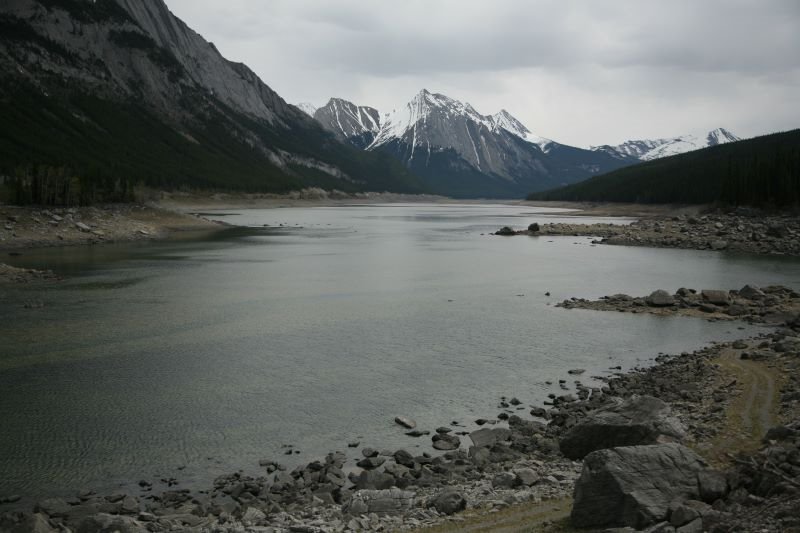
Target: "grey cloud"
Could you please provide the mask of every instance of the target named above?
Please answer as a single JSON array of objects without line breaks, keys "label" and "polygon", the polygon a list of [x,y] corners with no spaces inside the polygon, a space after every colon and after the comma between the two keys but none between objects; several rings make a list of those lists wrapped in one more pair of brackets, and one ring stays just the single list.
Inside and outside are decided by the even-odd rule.
[{"label": "grey cloud", "polygon": [[166,0],[172,10],[220,48],[230,59],[247,63],[289,101],[310,100],[319,105],[334,95],[387,109],[401,104],[424,86],[471,102],[484,113],[506,107],[514,111],[539,134],[578,144],[596,144],[633,137],[642,132],[652,136],[678,134],[690,128],[725,126],[744,136],[800,124],[796,86],[800,83],[800,3],[795,0],[677,0],[658,2],[651,0],[570,1],[540,0],[435,0],[336,0]]}]

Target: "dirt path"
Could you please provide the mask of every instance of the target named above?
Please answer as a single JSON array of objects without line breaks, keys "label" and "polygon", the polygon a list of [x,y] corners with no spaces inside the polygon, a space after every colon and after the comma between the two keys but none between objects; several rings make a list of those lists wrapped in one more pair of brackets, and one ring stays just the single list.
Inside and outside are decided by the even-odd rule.
[{"label": "dirt path", "polygon": [[741,353],[748,349],[737,349],[729,348],[724,350],[717,361],[728,379],[736,379],[738,394],[729,405],[727,411],[727,422],[721,431],[704,452],[713,463],[722,465],[730,462],[731,456],[739,452],[753,452],[758,449],[767,430],[777,424],[778,398],[777,392],[780,388],[783,376],[775,369],[768,366],[766,362],[741,359]]},{"label": "dirt path", "polygon": [[515,505],[498,512],[486,512],[479,514],[475,510],[471,516],[467,514],[463,515],[466,520],[447,523],[429,528],[416,530],[420,533],[445,533],[456,532],[479,533],[487,532],[498,533],[536,533],[541,532],[566,533],[572,531],[567,524],[572,505],[571,498],[555,500],[549,500],[537,504],[531,503]]}]

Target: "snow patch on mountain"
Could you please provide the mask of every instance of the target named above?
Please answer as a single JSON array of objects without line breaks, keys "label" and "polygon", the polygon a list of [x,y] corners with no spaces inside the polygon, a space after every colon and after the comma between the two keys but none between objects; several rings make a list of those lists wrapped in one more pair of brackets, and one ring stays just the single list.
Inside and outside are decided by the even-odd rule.
[{"label": "snow patch on mountain", "polygon": [[689,134],[677,137],[648,140],[631,140],[616,146],[607,145],[591,147],[592,150],[605,152],[620,157],[632,157],[644,161],[648,161],[701,149],[717,145],[740,140],[740,138],[723,128],[717,128],[704,135]]},{"label": "snow patch on mountain", "polygon": [[421,145],[427,141],[416,135],[418,128],[424,127],[433,112],[439,112],[446,121],[458,118],[466,120],[495,133],[504,130],[526,141],[537,145],[543,150],[554,141],[534,134],[505,109],[494,115],[482,115],[470,104],[437,93],[433,93],[423,88],[409,103],[384,115],[383,124],[375,139],[368,149],[373,149],[397,139],[402,139],[410,132],[413,146]]},{"label": "snow patch on mountain", "polygon": [[298,108],[310,116],[313,117],[318,108],[314,105],[308,102],[303,102],[296,104]]},{"label": "snow patch on mountain", "polygon": [[519,120],[514,117],[504,109],[492,116],[495,131],[502,129],[509,132],[518,137],[528,142],[538,145],[544,152],[548,151],[549,147],[553,142],[552,140],[536,135],[526,128]]}]

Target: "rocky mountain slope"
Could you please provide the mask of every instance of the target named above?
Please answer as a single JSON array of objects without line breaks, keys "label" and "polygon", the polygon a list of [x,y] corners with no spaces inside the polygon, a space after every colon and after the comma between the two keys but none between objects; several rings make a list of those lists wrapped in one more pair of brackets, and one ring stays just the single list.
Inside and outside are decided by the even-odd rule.
[{"label": "rocky mountain slope", "polygon": [[335,134],[341,141],[349,143],[358,148],[364,149],[371,145],[380,130],[380,118],[379,113],[376,109],[366,106],[358,106],[348,101],[338,98],[331,98],[325,106],[315,110],[312,116],[327,129]]},{"label": "rocky mountain slope", "polygon": [[643,161],[647,161],[731,142],[739,141],[741,139],[724,128],[718,128],[708,132],[705,136],[687,135],[676,137],[651,140],[631,140],[616,146],[604,145],[591,148],[592,150],[604,152],[619,158],[633,157]]},{"label": "rocky mountain slope", "polygon": [[333,99],[324,107],[316,111],[314,117],[341,139],[368,151],[389,153],[400,161],[411,171],[424,179],[427,187],[437,193],[459,197],[518,197],[532,190],[541,190],[579,181],[639,161],[635,159],[567,146],[534,134],[504,109],[495,115],[482,115],[469,104],[422,89],[410,102],[382,116],[372,108],[360,107],[341,99]]},{"label": "rocky mountain slope", "polygon": [[0,9],[0,172],[28,182],[48,180],[44,166],[63,169],[80,183],[81,194],[101,188],[125,189],[140,181],[151,185],[279,191],[315,186],[351,191],[364,190],[423,191],[420,182],[388,156],[356,150],[339,142],[302,111],[284,100],[246,66],[226,60],[217,49],[170,12],[163,0],[5,0]]}]

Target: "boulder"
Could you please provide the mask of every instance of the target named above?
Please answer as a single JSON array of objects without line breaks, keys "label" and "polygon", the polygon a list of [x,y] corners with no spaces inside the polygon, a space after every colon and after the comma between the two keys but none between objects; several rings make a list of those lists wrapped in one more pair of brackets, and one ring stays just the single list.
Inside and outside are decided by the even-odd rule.
[{"label": "boulder", "polygon": [[654,444],[664,437],[681,440],[686,434],[678,420],[671,416],[671,411],[668,405],[660,399],[648,396],[634,396],[626,400],[615,398],[612,404],[589,412],[585,419],[569,429],[558,442],[561,452],[570,459],[581,459],[593,451],[621,446],[630,446]]},{"label": "boulder", "polygon": [[764,299],[766,296],[766,294],[758,288],[750,285],[746,285],[738,291],[739,296],[746,299],[751,300],[756,300],[756,301]]},{"label": "boulder", "polygon": [[405,416],[400,415],[395,417],[395,422],[400,425],[408,429],[412,429],[416,428],[416,422],[412,419]]},{"label": "boulder", "polygon": [[671,294],[664,290],[659,289],[651,293],[646,299],[647,304],[652,307],[667,307],[675,305],[675,299]]},{"label": "boulder", "polygon": [[698,474],[706,470],[706,466],[702,459],[689,449],[679,444],[669,443],[656,445],[623,447],[596,451],[585,457],[581,475],[576,483],[571,520],[574,526],[580,528],[623,527],[627,526],[639,529],[668,518],[671,502],[699,498]]},{"label": "boulder", "polygon": [[364,447],[361,452],[364,457],[367,458],[377,457],[379,455],[379,451],[369,447]]},{"label": "boulder", "polygon": [[77,529],[77,533],[148,533],[149,531],[145,525],[132,517],[111,515],[101,513],[85,518],[79,525]]},{"label": "boulder", "polygon": [[71,509],[71,507],[64,499],[58,498],[51,498],[39,501],[34,510],[37,512],[43,513],[51,517],[62,517],[67,515]]},{"label": "boulder", "polygon": [[415,493],[410,491],[406,491],[396,488],[382,490],[360,490],[354,493],[348,502],[343,506],[342,511],[347,514],[354,515],[363,515],[374,513],[381,515],[390,515],[401,514],[411,509],[414,505]]},{"label": "boulder", "polygon": [[438,450],[447,451],[458,449],[460,445],[460,440],[457,436],[453,435],[445,434],[437,434],[432,437],[433,444],[433,448]]},{"label": "boulder", "polygon": [[507,236],[511,236],[516,235],[516,232],[511,228],[507,226],[506,226],[495,232],[495,235]]},{"label": "boulder", "polygon": [[493,429],[489,428],[484,428],[470,433],[469,436],[472,441],[474,446],[478,448],[492,446],[498,442],[501,442],[510,439],[512,433],[509,429],[501,428],[497,428]]},{"label": "boulder", "polygon": [[400,465],[410,468],[414,468],[415,462],[413,456],[407,451],[402,449],[395,452],[394,457],[395,462]]},{"label": "boulder", "polygon": [[533,469],[527,468],[522,468],[515,472],[517,480],[517,485],[528,486],[532,486],[539,482],[541,478]]},{"label": "boulder", "polygon": [[719,499],[723,498],[728,493],[728,485],[727,478],[723,472],[712,470],[708,470],[698,474],[698,483],[700,494],[700,500],[707,503],[712,503]]},{"label": "boulder", "polygon": [[431,499],[428,506],[435,508],[440,514],[451,515],[464,510],[466,508],[467,502],[463,494],[451,489],[447,489]]},{"label": "boulder", "polygon": [[15,525],[4,524],[0,518],[0,530],[9,533],[57,533],[58,530],[54,529],[47,520],[46,516],[40,513],[30,514],[32,513],[22,513]]},{"label": "boulder", "polygon": [[364,470],[354,479],[354,485],[357,490],[381,490],[391,488],[396,482],[393,476],[384,472],[380,472],[376,470]]},{"label": "boulder", "polygon": [[501,472],[492,477],[492,487],[496,489],[510,489],[515,487],[519,484],[517,477],[514,473],[508,472]]},{"label": "boulder", "polygon": [[253,507],[248,507],[241,519],[243,523],[249,526],[252,525],[257,525],[268,517],[263,511]]},{"label": "boulder", "polygon": [[365,457],[365,458],[357,462],[357,466],[366,469],[374,469],[380,467],[386,461],[386,457]]},{"label": "boulder", "polygon": [[532,233],[535,233],[540,231],[540,227],[538,223],[533,223],[528,226],[528,231]]},{"label": "boulder", "polygon": [[730,296],[729,292],[724,290],[702,290],[701,295],[704,301],[711,304],[719,306],[726,306],[731,303]]}]

